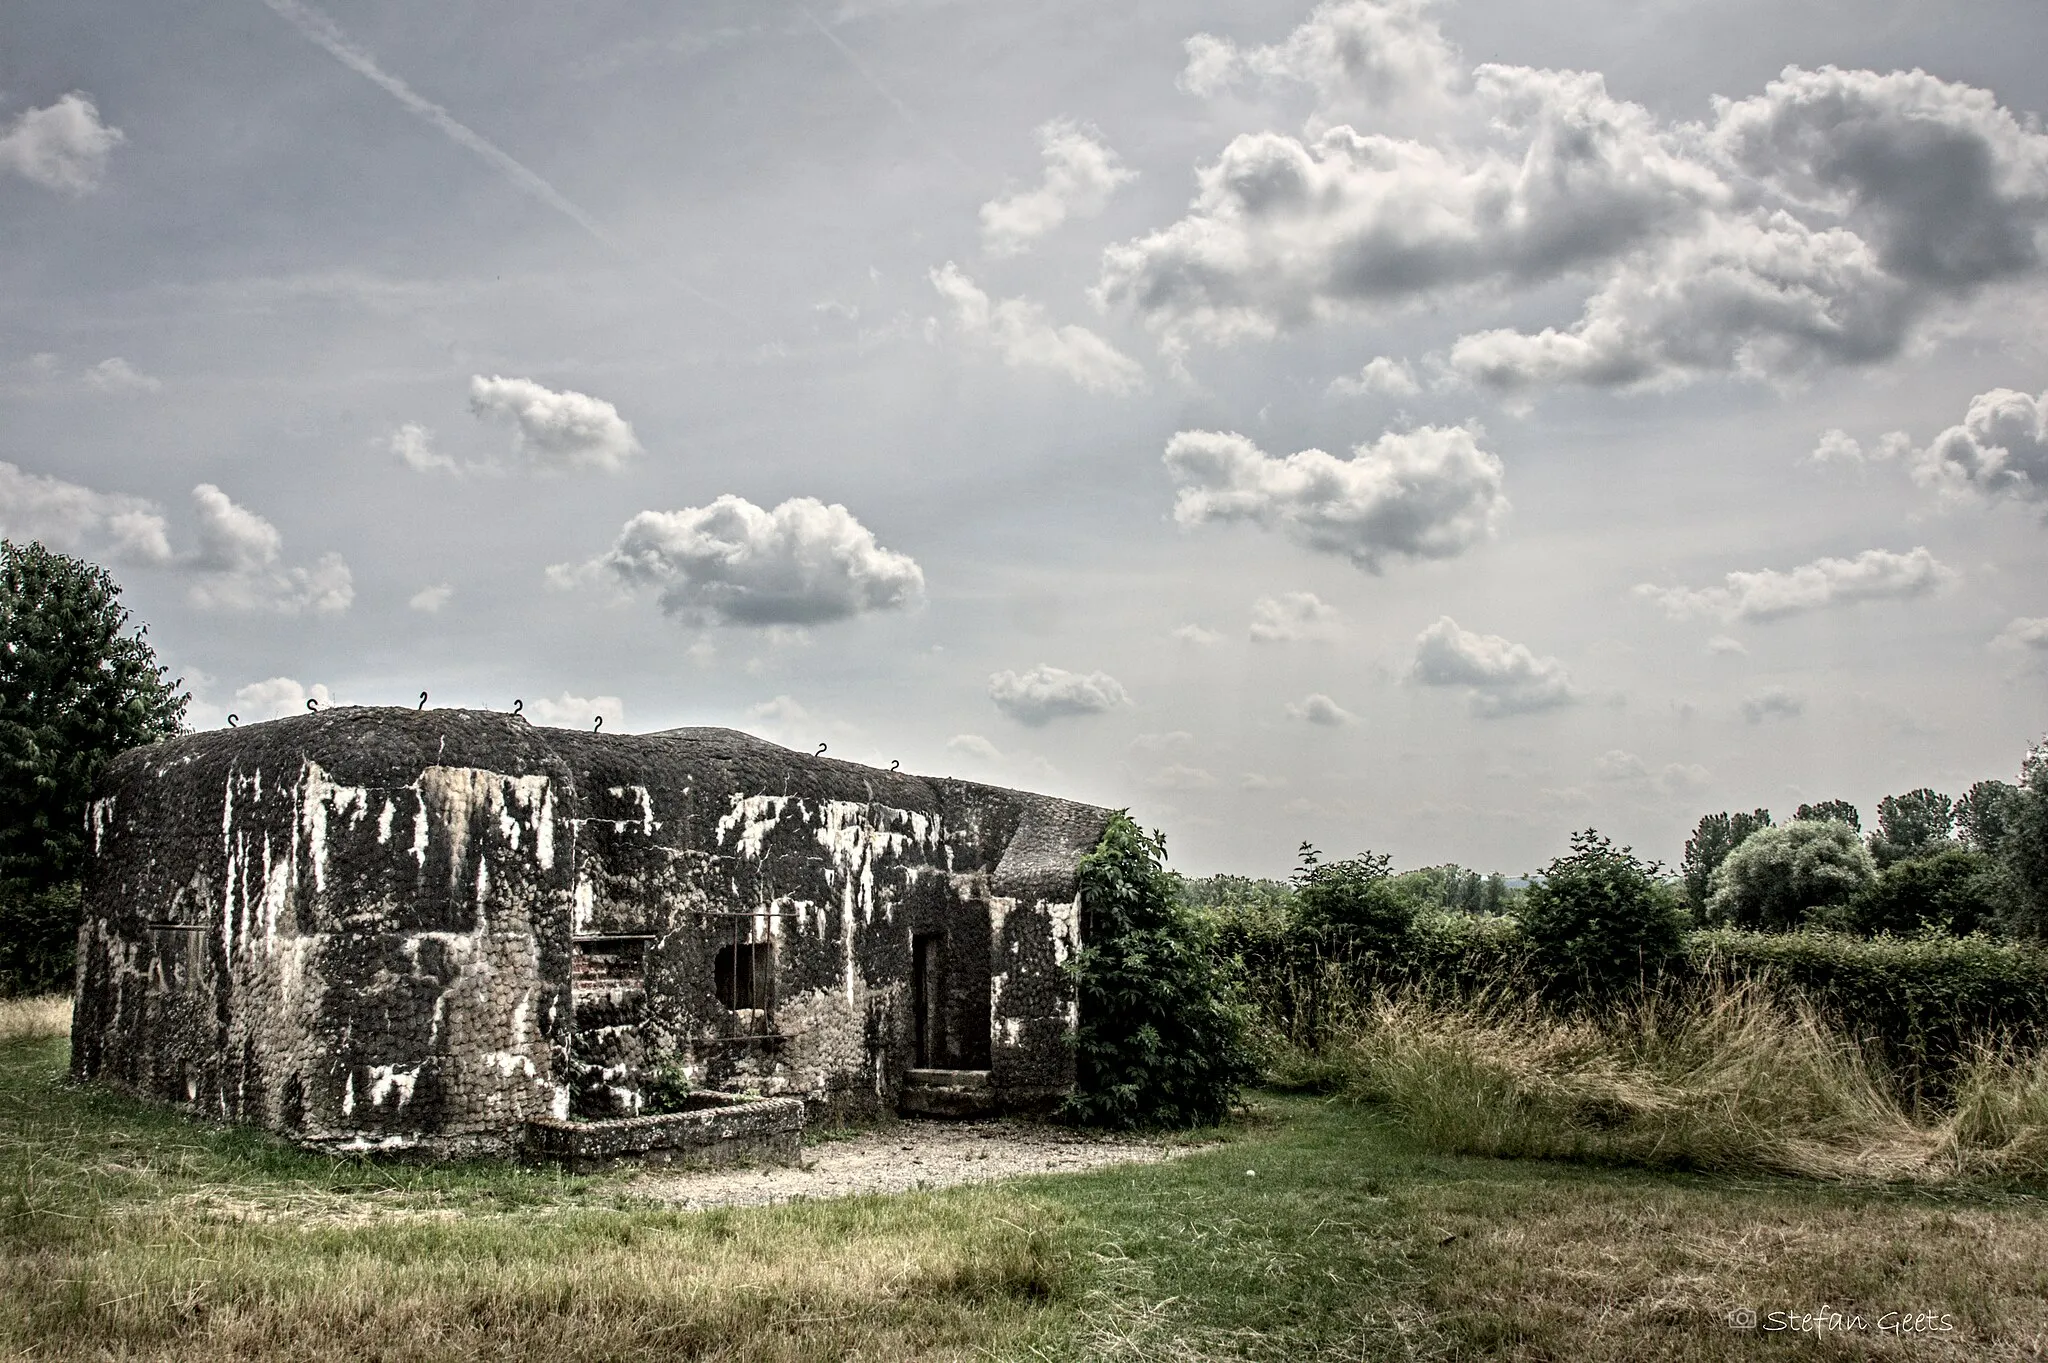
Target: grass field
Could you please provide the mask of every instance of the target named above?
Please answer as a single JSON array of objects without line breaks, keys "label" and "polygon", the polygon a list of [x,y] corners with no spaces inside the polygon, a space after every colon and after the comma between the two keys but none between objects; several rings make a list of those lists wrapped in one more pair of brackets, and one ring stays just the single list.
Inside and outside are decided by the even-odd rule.
[{"label": "grass field", "polygon": [[[65,1084],[61,1018],[0,1004],[0,1356],[34,1358],[367,1360],[484,1359],[1514,1359],[2039,1358],[2048,1343],[2048,1210],[2036,1195],[1998,1186],[1861,1185],[1428,1154],[1374,1107],[1268,1093],[1214,1147],[1170,1163],[890,1198],[678,1215],[632,1202],[619,1179],[574,1179],[492,1165],[438,1168],[325,1160]],[[1866,1329],[1735,1329],[1729,1311],[1813,1313],[1825,1307]]]}]

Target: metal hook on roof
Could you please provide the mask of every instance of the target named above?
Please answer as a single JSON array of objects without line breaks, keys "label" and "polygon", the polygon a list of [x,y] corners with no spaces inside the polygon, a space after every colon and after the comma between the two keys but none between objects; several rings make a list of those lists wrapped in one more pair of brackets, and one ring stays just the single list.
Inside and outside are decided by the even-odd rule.
[{"label": "metal hook on roof", "polygon": [[228,727],[233,728],[238,727],[238,715],[234,713],[229,713],[226,718]]},{"label": "metal hook on roof", "polygon": [[523,699],[515,699],[514,705],[511,712],[515,716],[521,716],[523,709]]},{"label": "metal hook on roof", "polygon": [[593,733],[600,731],[603,723],[603,717],[599,715],[594,718]]},{"label": "metal hook on roof", "polygon": [[319,708],[317,698],[312,697],[308,697],[305,703],[305,707],[308,712],[317,712]]},{"label": "metal hook on roof", "polygon": [[824,742],[820,742],[815,751],[814,755],[823,755],[827,752],[828,744]]},{"label": "metal hook on roof", "polygon": [[889,769],[892,773],[898,771],[900,767],[900,763],[897,759],[892,759],[889,765]]},{"label": "metal hook on roof", "polygon": [[423,711],[427,702],[429,693],[424,690],[419,695],[419,702],[416,708]]}]

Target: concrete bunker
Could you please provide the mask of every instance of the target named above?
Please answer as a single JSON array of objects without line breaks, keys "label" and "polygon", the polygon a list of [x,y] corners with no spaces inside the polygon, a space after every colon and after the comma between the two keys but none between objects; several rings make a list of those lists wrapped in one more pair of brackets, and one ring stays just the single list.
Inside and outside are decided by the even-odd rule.
[{"label": "concrete bunker", "polygon": [[584,1162],[625,1154],[717,1163],[741,1136],[788,1150],[805,1114],[1032,1112],[1054,1105],[1073,1083],[1074,994],[1062,965],[1079,945],[1078,860],[1099,842],[1109,811],[1024,792],[886,771],[791,751],[729,729],[612,736],[543,728],[501,713],[352,707],[169,740],[117,759],[92,805],[73,1042],[73,1073],[218,1119],[262,1125],[319,1148],[460,1154],[530,1152]]}]

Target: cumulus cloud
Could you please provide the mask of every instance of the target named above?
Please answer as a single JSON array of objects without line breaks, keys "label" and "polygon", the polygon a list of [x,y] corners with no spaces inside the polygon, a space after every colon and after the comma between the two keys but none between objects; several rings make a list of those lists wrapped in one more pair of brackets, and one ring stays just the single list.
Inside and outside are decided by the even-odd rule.
[{"label": "cumulus cloud", "polygon": [[1735,638],[1725,635],[1715,635],[1708,640],[1705,646],[1707,652],[1714,655],[1746,655],[1748,651],[1746,646]]},{"label": "cumulus cloud", "polygon": [[1102,672],[1080,674],[1042,664],[1026,672],[1002,671],[990,676],[988,693],[999,711],[1026,726],[1040,727],[1059,717],[1104,713],[1133,703],[1124,688],[1114,677]]},{"label": "cumulus cloud", "polygon": [[321,709],[329,708],[334,701],[326,684],[305,685],[292,678],[280,676],[239,687],[233,695],[234,714],[239,722],[251,722],[288,717],[307,712],[307,702],[310,698]]},{"label": "cumulus cloud", "polygon": [[1647,241],[1686,228],[1725,193],[1714,175],[1667,144],[1646,109],[1609,97],[1599,75],[1487,66],[1474,75],[1484,123],[1514,146],[1438,146],[1339,125],[1305,138],[1269,131],[1237,136],[1214,164],[1201,168],[1190,214],[1158,232],[1106,249],[1096,290],[1104,305],[1129,307],[1175,343],[1268,336],[1326,318],[1396,307],[1485,282],[1533,285],[1612,259]]},{"label": "cumulus cloud", "polygon": [[1818,466],[1840,466],[1855,467],[1892,460],[1910,451],[1912,442],[1904,432],[1892,432],[1882,436],[1874,446],[1867,448],[1847,432],[1837,428],[1831,428],[1821,434],[1805,461]]},{"label": "cumulus cloud", "polygon": [[1478,634],[1461,628],[1450,616],[1442,616],[1416,638],[1416,654],[1408,674],[1410,680],[1421,685],[1464,689],[1472,712],[1486,718],[1541,711],[1572,704],[1581,698],[1560,659],[1537,656],[1527,647],[1499,636]]},{"label": "cumulus cloud", "polygon": [[1667,763],[1653,770],[1639,755],[1613,748],[1594,760],[1595,774],[1603,781],[1647,788],[1666,794],[1687,794],[1703,789],[1711,779],[1711,773],[1699,764]]},{"label": "cumulus cloud", "polygon": [[523,714],[532,722],[544,726],[592,730],[597,719],[602,718],[604,731],[623,729],[624,711],[622,699],[614,696],[578,696],[566,690],[557,698],[542,697],[526,705]]},{"label": "cumulus cloud", "polygon": [[1431,0],[1340,0],[1320,5],[1280,44],[1246,46],[1203,32],[1186,42],[1187,61],[1176,83],[1192,94],[1210,98],[1243,83],[1306,85],[1315,91],[1325,114],[1378,112],[1409,101],[1434,103],[1461,79],[1457,54],[1427,15]]},{"label": "cumulus cloud", "polygon": [[101,492],[0,462],[0,535],[17,540],[37,540],[62,551],[106,558],[131,565],[167,569],[189,580],[189,598],[200,608],[330,613],[346,610],[353,600],[352,574],[340,556],[328,553],[309,568],[284,563],[282,536],[270,522],[235,502],[213,484],[199,484],[192,494],[197,547],[181,554],[171,545],[168,521],[156,504],[144,499]]},{"label": "cumulus cloud", "polygon": [[189,597],[199,608],[296,614],[308,610],[323,614],[344,612],[353,601],[352,573],[339,554],[325,554],[311,568],[286,565],[283,560],[283,537],[276,527],[256,513],[234,502],[217,486],[202,483],[192,492],[197,536],[197,551],[178,560],[178,568],[192,578]]},{"label": "cumulus cloud", "polygon": [[1825,557],[1787,571],[1767,570],[1727,572],[1722,586],[1695,589],[1640,584],[1633,594],[1662,606],[1674,619],[1706,614],[1726,621],[1774,619],[1861,601],[1910,599],[1931,593],[1959,576],[1921,546],[1904,554],[1878,549],[1866,550],[1852,559]]},{"label": "cumulus cloud", "polygon": [[160,392],[164,386],[161,380],[137,369],[122,357],[114,356],[105,359],[87,369],[83,377],[88,386],[105,393]]},{"label": "cumulus cloud", "polygon": [[1171,764],[1162,767],[1145,778],[1145,784],[1152,789],[1179,791],[1190,791],[1216,789],[1220,784],[1218,778],[1205,769],[1186,765]]},{"label": "cumulus cloud", "polygon": [[36,540],[63,552],[108,556],[129,563],[163,566],[173,559],[165,520],[153,503],[138,498],[104,493],[54,477],[24,471],[12,463],[0,462],[0,536],[17,541]]},{"label": "cumulus cloud", "polygon": [[2048,653],[2048,617],[2018,617],[2009,622],[1993,641],[1993,646],[2014,651],[2029,651],[2037,653]]},{"label": "cumulus cloud", "polygon": [[642,450],[632,428],[610,402],[573,391],[555,392],[530,379],[475,376],[470,381],[470,408],[479,418],[508,423],[514,428],[514,451],[536,469],[617,471]]},{"label": "cumulus cloud", "polygon": [[1357,723],[1357,717],[1324,693],[1311,693],[1300,701],[1286,704],[1283,708],[1286,715],[1290,718],[1322,727],[1345,727]]},{"label": "cumulus cloud", "polygon": [[427,614],[435,614],[442,610],[453,598],[454,590],[450,584],[440,583],[424,587],[410,598],[408,604],[410,609]]},{"label": "cumulus cloud", "polygon": [[81,92],[71,92],[46,108],[25,110],[0,135],[0,171],[11,171],[42,186],[76,195],[88,193],[102,182],[109,153],[126,138],[119,129],[103,123],[93,99]]},{"label": "cumulus cloud", "polygon": [[1785,687],[1773,685],[1764,688],[1745,698],[1741,704],[1742,713],[1751,724],[1758,724],[1770,719],[1788,719],[1800,715],[1805,707],[1804,699]]},{"label": "cumulus cloud", "polygon": [[1378,573],[1388,558],[1437,559],[1453,557],[1493,534],[1508,508],[1500,460],[1479,447],[1474,429],[1426,426],[1407,432],[1388,432],[1343,459],[1313,448],[1280,459],[1268,456],[1246,437],[1232,432],[1181,431],[1168,442],[1163,459],[1178,488],[1174,516],[1182,527],[1243,521],[1278,531],[1313,551],[1341,555],[1366,571]]},{"label": "cumulus cloud", "polygon": [[842,505],[798,497],[768,511],[730,493],[703,507],[641,512],[628,521],[610,550],[578,568],[560,564],[550,570],[550,579],[563,586],[593,576],[611,579],[627,589],[654,588],[665,613],[686,623],[755,626],[802,626],[828,623],[864,613],[911,608],[923,597],[924,573],[910,556],[879,546],[873,534]]},{"label": "cumulus cloud", "polygon": [[951,261],[929,275],[932,285],[952,307],[954,327],[965,337],[993,347],[1009,367],[1043,369],[1067,378],[1090,392],[1125,394],[1144,386],[1144,369],[1093,331],[1074,325],[1056,326],[1047,319],[1043,307],[1021,297],[994,301]]},{"label": "cumulus cloud", "polygon": [[1003,754],[991,741],[978,734],[958,734],[949,739],[945,745],[947,750],[981,762],[996,763],[1003,761]]},{"label": "cumulus cloud", "polygon": [[1039,186],[985,202],[979,211],[984,249],[992,256],[1011,256],[1024,253],[1036,239],[1058,228],[1064,221],[1095,216],[1103,211],[1116,188],[1136,178],[1094,128],[1063,118],[1049,121],[1038,129],[1045,169]]},{"label": "cumulus cloud", "polygon": [[386,446],[393,456],[415,472],[426,473],[442,472],[457,473],[463,471],[457,461],[435,449],[433,431],[417,423],[405,423],[398,427],[386,440]]},{"label": "cumulus cloud", "polygon": [[1195,623],[1189,623],[1178,627],[1172,633],[1174,638],[1181,642],[1202,647],[1212,646],[1221,642],[1224,636],[1220,633]]},{"label": "cumulus cloud", "polygon": [[[1591,285],[1576,322],[1529,333],[1503,329],[1462,336],[1447,354],[1452,372],[1503,389],[1558,382],[1650,388],[1728,372],[1782,382],[1825,367],[1874,364],[1897,356],[1934,320],[2000,282],[2038,275],[2048,208],[2048,132],[2000,107],[1992,93],[1923,73],[1788,69],[1751,98],[1717,100],[1706,121],[1673,124],[1608,93],[1598,74],[1484,64],[1464,78],[1423,5],[1359,1],[1322,7],[1283,44],[1248,49],[1204,34],[1191,41],[1183,86],[1210,94],[1252,77],[1299,81],[1317,90],[1320,106],[1301,135],[1265,131],[1237,136],[1198,175],[1196,199],[1180,221],[1105,251],[1096,290],[1100,302],[1129,309],[1160,333],[1169,347],[1270,335],[1330,317],[1416,305],[1479,288],[1512,292],[1581,277]],[[1394,136],[1402,120],[1359,113],[1420,96],[1438,107]]]},{"label": "cumulus cloud", "polygon": [[1249,635],[1253,642],[1265,643],[1332,640],[1341,633],[1341,618],[1338,611],[1311,592],[1290,592],[1280,596],[1259,598],[1252,607]]},{"label": "cumulus cloud", "polygon": [[1361,396],[1372,395],[1413,396],[1421,389],[1412,369],[1406,361],[1379,356],[1365,364],[1356,376],[1340,376],[1329,384],[1329,393],[1342,396]]},{"label": "cumulus cloud", "polygon": [[1967,492],[1987,497],[2029,501],[2048,500],[2048,391],[2038,396],[1999,387],[1972,398],[1962,423],[1945,429],[1915,458],[1913,473],[1918,482],[1951,494]]}]

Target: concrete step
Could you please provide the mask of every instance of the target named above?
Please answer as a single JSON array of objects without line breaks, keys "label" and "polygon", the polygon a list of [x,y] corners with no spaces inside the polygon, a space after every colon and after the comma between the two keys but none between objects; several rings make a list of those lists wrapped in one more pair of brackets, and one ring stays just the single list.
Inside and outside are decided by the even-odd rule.
[{"label": "concrete step", "polygon": [[986,1116],[996,1111],[995,1096],[989,1084],[989,1070],[910,1069],[898,1105],[904,1115],[959,1118]]}]

